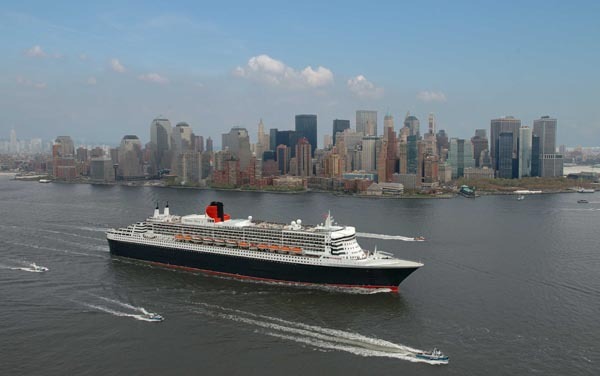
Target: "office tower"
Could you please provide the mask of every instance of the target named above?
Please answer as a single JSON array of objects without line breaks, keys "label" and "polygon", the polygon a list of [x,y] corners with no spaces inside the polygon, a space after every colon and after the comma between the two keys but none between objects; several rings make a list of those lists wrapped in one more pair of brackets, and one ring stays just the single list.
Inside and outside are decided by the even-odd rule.
[{"label": "office tower", "polygon": [[239,160],[240,169],[245,170],[250,162],[251,155],[249,136],[247,130],[242,127],[232,127],[230,131],[227,133],[222,134],[222,149],[230,151],[233,157]]},{"label": "office tower", "polygon": [[368,172],[372,172],[376,171],[377,151],[377,143],[380,139],[375,136],[366,136],[362,138],[362,159],[361,161],[362,169]]},{"label": "office tower", "polygon": [[269,131],[269,150],[271,150],[275,151],[278,145],[277,143],[277,139],[278,129],[276,128],[271,128]]},{"label": "office tower", "polygon": [[362,132],[364,136],[377,136],[377,111],[361,110],[356,110],[356,132]]},{"label": "office tower", "polygon": [[157,173],[162,170],[171,168],[171,150],[172,146],[171,142],[172,128],[170,121],[168,119],[157,117],[151,122],[150,139],[152,150],[151,165],[153,173]]},{"label": "office tower", "polygon": [[112,182],[115,180],[113,164],[111,159],[107,156],[100,156],[91,158],[90,167],[90,179],[94,182]]},{"label": "office tower", "polygon": [[270,147],[270,136],[267,134],[265,134],[263,121],[261,118],[258,125],[257,140],[255,151],[256,151],[256,158],[261,159],[264,151],[269,150],[273,150]]},{"label": "office tower", "polygon": [[118,176],[125,180],[132,179],[144,178],[143,168],[142,153],[141,143],[138,137],[134,135],[125,135],[122,140],[118,150]]},{"label": "office tower", "polygon": [[455,138],[451,138],[448,153],[448,163],[450,164],[452,171],[452,179],[463,177],[465,168],[471,168],[475,166],[475,162],[473,156],[473,147],[469,139],[467,140]]},{"label": "office tower", "polygon": [[331,149],[331,148],[333,145],[332,136],[327,134],[323,136],[323,148],[326,149]]},{"label": "office tower", "polygon": [[445,131],[445,130],[442,129],[437,132],[436,136],[436,140],[438,152],[438,156],[439,155],[441,160],[445,160],[447,157],[447,151],[449,148],[449,140],[448,136]]},{"label": "office tower", "polygon": [[532,129],[525,126],[520,128],[519,133],[519,142],[518,140],[519,148],[519,161],[518,178],[527,177],[531,176],[531,169],[532,147]]},{"label": "office tower", "polygon": [[480,167],[480,163],[481,155],[482,151],[488,150],[488,140],[486,136],[486,129],[475,129],[475,136],[471,138],[471,141],[473,146],[473,150],[475,161],[475,167]]},{"label": "office tower", "polygon": [[343,132],[345,130],[350,128],[350,121],[348,120],[336,119],[334,120],[333,121],[333,131],[332,135],[333,139],[333,145],[337,145],[337,134]]},{"label": "office tower", "polygon": [[202,178],[202,153],[195,151],[185,151],[181,153],[177,156],[177,161],[178,165],[177,167],[178,175],[183,183],[191,184],[195,184],[199,183]]},{"label": "office tower", "polygon": [[76,151],[76,161],[81,162],[87,162],[88,158],[88,149],[87,149],[84,147],[78,147]]},{"label": "office tower", "polygon": [[[309,142],[311,146],[311,157],[314,156],[314,152],[317,148],[317,115],[304,114],[300,115],[295,115],[295,129],[298,140],[302,138],[306,138]],[[295,147],[296,143],[288,146]]]},{"label": "office tower", "polygon": [[75,152],[74,148],[74,144],[70,136],[58,136],[55,141],[54,147],[58,157],[74,157]]},{"label": "office tower", "polygon": [[428,133],[434,135],[435,135],[436,131],[436,121],[435,117],[433,113],[430,113],[428,119]]},{"label": "office tower", "polygon": [[539,119],[534,120],[533,129],[533,134],[539,138],[539,172],[541,177],[549,177],[562,176],[563,172],[563,155],[556,153],[556,144],[557,120],[548,116],[543,116]]},{"label": "office tower", "polygon": [[70,136],[58,136],[52,148],[53,156],[53,176],[61,180],[71,180],[75,178],[77,174],[76,171],[74,153],[74,145]]},{"label": "office tower", "polygon": [[[505,117],[491,120],[490,133],[490,151],[493,167],[497,174],[500,169],[500,160],[499,149],[500,133],[512,133],[512,142],[513,142],[511,154],[511,159],[518,160],[518,152],[517,147],[519,132],[520,127],[521,129],[521,121],[511,116],[507,116]],[[506,154],[508,150],[504,150],[505,152],[502,158],[507,158]],[[505,159],[505,173],[507,167]]]},{"label": "office tower", "polygon": [[486,149],[481,152],[479,160],[479,167],[481,168],[485,167],[491,169],[492,167],[492,163],[490,153],[488,149]]},{"label": "office tower", "polygon": [[206,152],[213,152],[213,141],[211,137],[209,136],[206,141]]},{"label": "office tower", "polygon": [[516,174],[517,175],[513,169],[513,160],[515,160],[513,151],[514,137],[515,137],[513,132],[502,132],[498,135],[497,150],[497,162],[498,168],[495,176],[499,178],[510,179],[514,178]]},{"label": "office tower", "polygon": [[417,174],[418,168],[418,135],[411,135],[407,137],[406,149],[407,149],[406,155],[407,155],[406,161],[407,167],[407,174]]},{"label": "office tower", "polygon": [[175,155],[191,150],[192,146],[192,139],[193,133],[191,128],[188,123],[184,122],[179,122],[175,127],[172,132],[172,148]]},{"label": "office tower", "polygon": [[418,119],[414,116],[410,115],[408,111],[404,121],[404,125],[409,131],[409,136],[417,136],[417,140],[418,139],[420,138],[420,123]]},{"label": "office tower", "polygon": [[531,169],[531,177],[541,177],[540,162],[541,164],[540,155],[541,155],[540,150],[541,150],[540,145],[540,137],[534,134],[532,136],[532,146]]},{"label": "office tower", "polygon": [[386,129],[391,128],[393,131],[394,127],[394,120],[393,116],[389,113],[387,113],[384,117],[384,129],[383,134],[384,132],[384,138],[386,134]]},{"label": "office tower", "polygon": [[203,136],[199,136],[195,135],[194,138],[194,151],[200,152],[200,153],[204,152],[205,148],[204,144],[204,140]]},{"label": "office tower", "polygon": [[276,158],[278,166],[279,171],[281,175],[285,175],[289,173],[290,155],[290,149],[287,145],[279,144],[276,149]]},{"label": "office tower", "polygon": [[309,141],[306,137],[301,137],[298,141],[297,145],[295,146],[296,150],[296,176],[305,176],[307,177],[312,175],[312,163],[311,150],[312,146]]}]

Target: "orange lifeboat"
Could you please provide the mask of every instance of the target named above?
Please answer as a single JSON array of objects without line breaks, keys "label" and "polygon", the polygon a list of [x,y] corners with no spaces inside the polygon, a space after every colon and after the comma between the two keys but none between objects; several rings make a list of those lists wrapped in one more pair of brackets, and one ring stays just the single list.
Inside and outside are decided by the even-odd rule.
[{"label": "orange lifeboat", "polygon": [[289,253],[291,250],[291,248],[287,246],[282,246],[280,249],[281,251],[285,253]]},{"label": "orange lifeboat", "polygon": [[176,241],[183,241],[184,239],[183,235],[181,234],[176,234],[174,237]]},{"label": "orange lifeboat", "polygon": [[183,237],[186,242],[190,242],[192,239],[193,238],[189,235],[184,235]]},{"label": "orange lifeboat", "polygon": [[243,242],[239,242],[239,247],[242,248],[248,248],[250,246],[249,243],[245,242],[241,241]]},{"label": "orange lifeboat", "polygon": [[260,250],[268,250],[268,246],[264,244],[258,244],[257,247]]},{"label": "orange lifeboat", "polygon": [[291,251],[295,253],[301,253],[302,251],[303,250],[299,247],[291,247]]},{"label": "orange lifeboat", "polygon": [[269,251],[274,252],[276,252],[280,250],[280,248],[276,245],[270,245],[267,247]]}]

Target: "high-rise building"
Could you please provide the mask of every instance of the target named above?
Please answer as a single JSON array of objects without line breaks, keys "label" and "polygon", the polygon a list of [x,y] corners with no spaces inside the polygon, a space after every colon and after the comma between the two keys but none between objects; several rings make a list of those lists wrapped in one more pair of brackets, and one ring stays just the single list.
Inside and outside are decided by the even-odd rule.
[{"label": "high-rise building", "polygon": [[350,121],[348,120],[336,119],[334,120],[333,121],[333,131],[332,135],[333,139],[333,145],[337,145],[337,134],[343,132],[344,132],[345,129],[349,129],[350,127]]},{"label": "high-rise building", "polygon": [[531,177],[541,177],[540,162],[541,164],[540,155],[541,155],[540,150],[540,137],[534,134],[532,136],[532,148],[531,171]]},{"label": "high-rise building", "polygon": [[138,137],[134,135],[125,135],[122,140],[118,150],[118,176],[122,179],[126,180],[131,179],[138,179],[144,177],[142,155],[142,146]]},{"label": "high-rise building", "polygon": [[152,173],[157,173],[161,170],[169,169],[171,168],[172,128],[170,121],[168,119],[157,117],[151,122],[150,141],[152,149],[151,165]]},{"label": "high-rise building", "polygon": [[[512,140],[511,159],[514,159],[518,166],[518,151],[517,147],[518,143],[519,130],[521,127],[521,121],[511,116],[507,116],[505,117],[491,120],[490,133],[490,151],[493,167],[497,174],[500,169],[500,158],[499,151],[500,133],[512,133]],[[507,157],[506,153],[509,152],[504,148],[505,154],[503,155],[504,161],[505,172],[506,174],[507,163],[506,159]],[[511,160],[511,167],[513,162]],[[511,177],[501,176],[507,178]]]},{"label": "high-rise building", "polygon": [[194,184],[199,183],[202,178],[202,166],[203,168],[202,159],[202,153],[194,151],[185,151],[177,156],[178,165],[177,168],[178,174],[181,179],[182,183]]},{"label": "high-rise building", "polygon": [[[298,139],[305,138],[307,139],[311,146],[311,157],[314,156],[314,152],[317,148],[317,115],[307,114],[300,115],[295,115],[295,129]],[[289,145],[295,147],[295,143],[293,145]]]},{"label": "high-rise building", "polygon": [[19,151],[18,148],[18,144],[16,132],[13,128],[10,133],[10,137],[9,152],[12,153],[16,153]]},{"label": "high-rise building", "polygon": [[563,172],[563,155],[556,153],[557,120],[548,116],[543,116],[539,119],[534,120],[533,129],[533,134],[539,138],[539,172],[541,177],[549,177],[562,176]]},{"label": "high-rise building", "polygon": [[92,157],[90,164],[90,179],[94,182],[114,182],[115,178],[113,165],[112,160],[108,157],[103,155],[98,157]]},{"label": "high-rise building", "polygon": [[213,142],[212,138],[209,136],[206,141],[206,149],[204,149],[208,152],[213,152],[214,149]]},{"label": "high-rise building", "polygon": [[404,121],[404,125],[409,131],[409,136],[417,136],[417,139],[421,138],[420,137],[420,123],[417,117],[413,116],[408,111]]},{"label": "high-rise building", "polygon": [[281,175],[288,175],[291,156],[290,149],[287,145],[279,144],[276,149],[276,158],[279,170]]},{"label": "high-rise building", "polygon": [[498,135],[497,150],[497,160],[498,168],[496,174],[497,178],[511,179],[516,177],[516,171],[514,171],[514,163],[515,159],[513,150],[514,138],[515,137],[513,132],[502,132]]},{"label": "high-rise building", "polygon": [[386,133],[386,129],[392,128],[390,129],[394,130],[394,120],[393,116],[389,113],[387,113],[384,117],[384,129],[383,133],[385,138]]},{"label": "high-rise building", "polygon": [[448,163],[450,164],[452,171],[452,179],[463,177],[465,168],[471,168],[475,166],[475,162],[473,156],[473,147],[469,139],[467,140],[455,138],[450,138],[450,146],[448,152]]},{"label": "high-rise building", "polygon": [[531,176],[531,172],[532,144],[532,129],[525,126],[520,128],[519,135],[519,157],[518,159],[519,161],[518,178],[527,177]]},{"label": "high-rise building", "polygon": [[363,110],[356,110],[356,132],[362,132],[364,136],[377,136],[377,111]]},{"label": "high-rise building", "polygon": [[473,150],[475,161],[475,167],[480,167],[481,154],[484,150],[488,150],[488,140],[486,134],[486,129],[475,129],[475,136],[471,138],[471,142],[473,146]]},{"label": "high-rise building", "polygon": [[227,133],[222,134],[222,150],[228,149],[235,158],[239,160],[240,169],[245,170],[250,162],[251,155],[249,136],[247,130],[241,127],[234,127]]},{"label": "high-rise building", "polygon": [[68,181],[74,179],[77,175],[75,164],[74,149],[74,145],[70,136],[58,136],[52,148],[53,154],[53,175],[58,179]]},{"label": "high-rise building", "polygon": [[298,141],[297,145],[295,146],[296,150],[296,175],[299,176],[307,176],[307,177],[312,175],[312,165],[311,148],[312,146],[309,141],[306,137],[301,137]]},{"label": "high-rise building", "polygon": [[263,121],[261,117],[258,125],[257,140],[255,151],[256,151],[256,158],[261,159],[264,151],[269,150],[273,150],[270,147],[270,138],[268,134],[265,134]]},{"label": "high-rise building", "polygon": [[55,145],[57,154],[57,156],[62,157],[74,157],[75,153],[74,144],[70,136],[58,136],[55,141]]},{"label": "high-rise building", "polygon": [[377,143],[381,140],[376,136],[365,136],[362,140],[362,159],[361,163],[362,167],[365,171],[370,172],[376,171],[377,165],[376,166],[377,156]]},{"label": "high-rise building", "polygon": [[444,161],[447,157],[447,151],[449,148],[449,140],[448,136],[445,131],[445,130],[442,129],[437,132],[436,136],[436,140],[438,152],[439,157],[440,155],[440,160]]},{"label": "high-rise building", "polygon": [[179,122],[175,127],[172,132],[172,147],[174,151],[174,155],[176,156],[181,153],[191,150],[192,146],[192,140],[193,134],[192,129],[188,123],[184,122]]},{"label": "high-rise building", "polygon": [[419,160],[418,151],[418,135],[411,135],[407,137],[406,150],[406,156],[407,174],[417,174],[418,170],[418,158]]},{"label": "high-rise building", "polygon": [[432,113],[430,113],[428,117],[428,133],[434,135],[436,134],[436,122],[435,115]]}]

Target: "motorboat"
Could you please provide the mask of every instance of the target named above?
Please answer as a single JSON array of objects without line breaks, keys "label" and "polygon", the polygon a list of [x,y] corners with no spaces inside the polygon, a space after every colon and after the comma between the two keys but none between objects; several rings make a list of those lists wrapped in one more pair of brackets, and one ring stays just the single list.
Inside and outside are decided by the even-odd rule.
[{"label": "motorboat", "polygon": [[146,320],[153,322],[160,322],[164,320],[164,317],[159,314],[150,312],[145,315]]},{"label": "motorboat", "polygon": [[518,198],[516,199],[520,201],[525,199],[525,196],[524,195],[520,195],[517,197]]},{"label": "motorboat", "polygon": [[443,354],[439,349],[435,348],[430,352],[419,352],[415,354],[416,357],[420,359],[424,359],[428,360],[441,362],[446,363],[448,363],[449,359],[449,357]]},{"label": "motorboat", "polygon": [[41,266],[36,265],[38,264],[32,263],[31,262],[29,269],[35,272],[45,272],[49,270],[47,267]]},{"label": "motorboat", "polygon": [[583,199],[581,199],[577,201],[577,203],[584,204],[590,203],[588,202],[590,201]]},{"label": "motorboat", "polygon": [[595,191],[595,189],[588,189],[581,187],[576,191],[579,193],[594,193]]}]

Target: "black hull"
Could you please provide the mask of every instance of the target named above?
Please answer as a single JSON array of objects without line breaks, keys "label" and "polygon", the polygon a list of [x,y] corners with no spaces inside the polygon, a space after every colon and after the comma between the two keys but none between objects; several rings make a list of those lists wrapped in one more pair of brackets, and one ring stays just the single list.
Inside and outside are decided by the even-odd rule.
[{"label": "black hull", "polygon": [[167,265],[165,266],[195,269],[210,273],[226,275],[241,278],[302,284],[313,284],[368,288],[388,288],[397,292],[398,285],[418,268],[360,268],[325,266],[296,264],[249,258],[162,247],[118,241],[108,239],[110,251],[114,255]]}]

